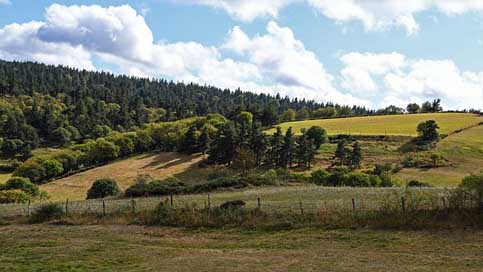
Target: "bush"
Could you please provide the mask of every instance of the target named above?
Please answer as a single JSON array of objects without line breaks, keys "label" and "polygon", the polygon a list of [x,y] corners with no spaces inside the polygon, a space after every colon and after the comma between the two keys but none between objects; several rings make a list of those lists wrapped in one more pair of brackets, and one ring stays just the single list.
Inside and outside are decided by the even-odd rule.
[{"label": "bush", "polygon": [[38,196],[40,193],[38,186],[30,182],[31,181],[27,178],[19,177],[14,177],[10,179],[5,183],[6,184],[0,186],[0,190],[20,190],[31,196]]},{"label": "bush", "polygon": [[29,201],[31,197],[25,192],[21,190],[17,189],[13,189],[15,190],[1,190],[0,193],[0,204],[6,204],[21,203],[25,203]]},{"label": "bush", "polygon": [[25,177],[30,179],[32,183],[40,183],[45,176],[45,168],[37,162],[32,160],[28,160],[17,168],[13,174],[13,176]]},{"label": "bush", "polygon": [[321,169],[320,169],[313,172],[312,171],[311,178],[311,182],[317,185],[328,185],[328,179],[330,175],[330,173],[325,170]]},{"label": "bush", "polygon": [[39,223],[61,218],[65,213],[61,205],[55,204],[48,204],[42,206],[33,212],[30,221],[33,223]]},{"label": "bush", "polygon": [[465,200],[470,200],[477,207],[483,212],[483,170],[479,173],[470,175],[465,177],[462,182],[458,187],[457,192],[454,194],[459,194],[463,196]]},{"label": "bush", "polygon": [[148,175],[142,175],[137,177],[135,183],[126,189],[125,194],[125,196],[130,197],[138,197],[145,196],[147,193],[146,189],[149,182],[151,182],[154,180]]},{"label": "bush", "polygon": [[421,182],[416,180],[413,180],[409,181],[406,185],[406,187],[433,187],[429,184],[424,182]]},{"label": "bush", "polygon": [[100,180],[96,180],[88,191],[87,195],[87,199],[91,199],[104,198],[108,196],[113,196],[118,195],[120,191],[118,186],[116,182],[114,180],[110,179],[98,179]]},{"label": "bush", "polygon": [[371,180],[369,175],[363,173],[359,173],[353,172],[352,173],[346,174],[343,179],[343,182],[342,182],[344,186],[355,187],[370,187],[371,185]]}]

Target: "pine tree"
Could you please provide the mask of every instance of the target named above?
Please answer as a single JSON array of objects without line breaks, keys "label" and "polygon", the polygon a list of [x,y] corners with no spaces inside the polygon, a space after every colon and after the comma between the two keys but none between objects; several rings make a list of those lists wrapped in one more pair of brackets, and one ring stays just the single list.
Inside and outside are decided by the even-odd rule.
[{"label": "pine tree", "polygon": [[188,130],[185,135],[182,143],[179,149],[181,153],[188,154],[190,155],[194,153],[198,152],[199,145],[198,143],[197,130],[196,126],[191,126]]},{"label": "pine tree", "polygon": [[345,165],[347,157],[347,151],[346,144],[347,144],[346,140],[343,139],[338,142],[334,157],[335,160],[337,160],[337,165],[341,166],[344,165]]},{"label": "pine tree", "polygon": [[292,131],[292,127],[289,127],[287,130],[283,139],[283,143],[281,152],[281,156],[279,166],[284,168],[293,166],[292,165],[295,154],[295,141],[294,134]]},{"label": "pine tree", "polygon": [[261,164],[263,160],[268,148],[268,144],[267,137],[262,131],[259,123],[258,122],[254,122],[251,129],[250,136],[250,147],[253,151],[255,155],[256,160],[256,164],[257,166]]},{"label": "pine tree", "polygon": [[281,160],[281,156],[283,144],[283,136],[282,131],[280,127],[277,127],[275,132],[272,137],[270,143],[270,150],[269,154],[270,158],[270,163],[273,165],[279,165]]},{"label": "pine tree", "polygon": [[235,129],[233,123],[229,123],[227,124],[223,124],[218,130],[217,135],[214,140],[212,146],[209,151],[209,160],[219,164],[226,164],[230,165],[232,162],[236,154],[236,148],[237,148],[235,140],[235,133],[236,135]]},{"label": "pine tree", "polygon": [[198,150],[205,154],[207,150],[209,150],[211,143],[212,139],[211,141],[210,135],[207,129],[203,129],[201,134],[199,138],[199,145]]},{"label": "pine tree", "polygon": [[351,154],[350,155],[350,166],[355,169],[360,168],[361,163],[362,159],[362,151],[360,146],[358,142],[356,141],[353,145]]}]

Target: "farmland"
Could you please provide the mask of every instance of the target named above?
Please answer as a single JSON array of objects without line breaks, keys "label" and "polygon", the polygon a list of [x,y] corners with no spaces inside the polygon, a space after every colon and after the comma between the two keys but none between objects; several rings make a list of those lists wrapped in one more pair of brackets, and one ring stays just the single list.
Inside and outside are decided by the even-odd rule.
[{"label": "farmland", "polygon": [[[308,129],[312,126],[320,126],[327,130],[329,135],[345,134],[362,135],[389,135],[412,136],[417,136],[416,128],[419,123],[428,120],[436,120],[440,128],[440,133],[446,134],[456,130],[477,124],[483,121],[483,117],[471,114],[459,113],[432,113],[428,114],[415,114],[359,117],[300,121],[279,124],[283,131],[292,126],[294,133],[299,133],[302,128]],[[274,129],[267,131],[273,133]]]},{"label": "farmland", "polygon": [[272,232],[228,230],[187,230],[181,229],[115,225],[73,226],[36,225],[15,226],[0,226],[0,241],[3,245],[0,250],[0,271],[82,271],[91,270],[114,271],[275,271],[316,271],[320,270],[343,271],[409,271],[413,270],[434,271],[461,271],[463,266],[467,271],[480,271],[483,264],[483,232],[458,230],[429,232],[425,231],[402,232],[396,231],[303,229]]}]

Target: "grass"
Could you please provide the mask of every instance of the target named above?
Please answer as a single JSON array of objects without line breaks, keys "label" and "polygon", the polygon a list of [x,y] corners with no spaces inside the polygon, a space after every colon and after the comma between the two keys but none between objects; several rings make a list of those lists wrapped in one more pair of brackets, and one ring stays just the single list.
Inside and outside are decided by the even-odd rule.
[{"label": "grass", "polygon": [[6,173],[0,172],[0,184],[1,184],[5,182],[11,177],[12,173]]},{"label": "grass", "polygon": [[11,225],[0,227],[0,264],[0,271],[193,271],[389,271],[480,271],[483,264],[483,232],[458,230],[429,232],[425,231],[400,232],[396,231],[305,229],[273,232],[250,232],[235,230],[202,230],[194,231],[170,228],[108,225],[78,226],[28,225]]},{"label": "grass", "polygon": [[471,173],[483,170],[483,126],[479,126],[453,134],[439,142],[435,151],[443,156],[447,161],[446,166],[442,167],[427,169],[403,169],[397,176],[404,181],[408,181],[413,179],[427,182],[436,186],[453,186],[459,183],[463,177]]},{"label": "grass", "polygon": [[[462,128],[477,124],[483,121],[483,117],[472,114],[458,113],[432,113],[428,114],[413,114],[381,116],[357,117],[348,118],[330,119],[311,120],[283,123],[280,126],[284,132],[289,127],[293,128],[294,132],[299,133],[301,128],[309,128],[314,125],[322,127],[327,130],[329,135],[345,134],[362,135],[388,135],[411,136],[417,136],[416,128],[419,123],[428,120],[436,120],[441,129],[440,132],[446,134]],[[276,129],[271,129],[267,133],[273,133]]]},{"label": "grass", "polygon": [[85,199],[87,191],[96,179],[103,178],[112,178],[116,180],[121,189],[124,190],[135,182],[136,175],[146,174],[158,179],[163,179],[167,177],[181,172],[185,172],[188,168],[193,167],[203,158],[199,155],[185,156],[174,153],[159,153],[157,154],[147,154],[135,156],[130,158],[117,161],[104,166],[99,167],[48,183],[41,186],[41,190],[47,192],[50,196],[52,201],[64,200],[68,198],[71,200],[78,200]]}]

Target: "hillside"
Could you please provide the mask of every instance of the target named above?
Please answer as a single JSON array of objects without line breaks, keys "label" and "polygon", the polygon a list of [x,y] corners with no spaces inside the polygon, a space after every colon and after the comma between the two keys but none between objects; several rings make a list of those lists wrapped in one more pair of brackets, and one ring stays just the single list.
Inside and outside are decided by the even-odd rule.
[{"label": "hillside", "polygon": [[436,151],[442,155],[447,161],[446,166],[442,167],[427,169],[414,169],[416,168],[404,169],[397,176],[405,181],[409,181],[413,179],[419,180],[423,180],[437,186],[453,186],[469,173],[474,173],[483,170],[483,126],[479,126],[454,134],[442,140],[437,144]]},{"label": "hillside", "polygon": [[[364,135],[388,135],[417,136],[416,128],[419,123],[428,120],[436,120],[440,128],[440,133],[447,134],[458,129],[465,128],[483,122],[483,117],[474,114],[456,113],[427,113],[425,114],[415,114],[395,115],[377,116],[325,119],[300,121],[283,123],[279,125],[284,131],[291,126],[294,132],[299,133],[302,128],[309,128],[312,126],[320,126],[327,130],[329,135],[345,134]],[[272,129],[267,132],[272,133],[276,130]]]},{"label": "hillside", "polygon": [[59,201],[68,198],[72,200],[80,200],[85,199],[87,191],[95,180],[101,178],[112,178],[117,181],[122,190],[124,190],[135,182],[136,176],[145,174],[157,179],[162,179],[178,173],[183,172],[197,164],[203,158],[199,155],[185,156],[174,153],[161,153],[157,154],[144,154],[121,160],[99,167],[64,178],[55,181],[41,186],[41,190],[46,191],[53,201]]}]

